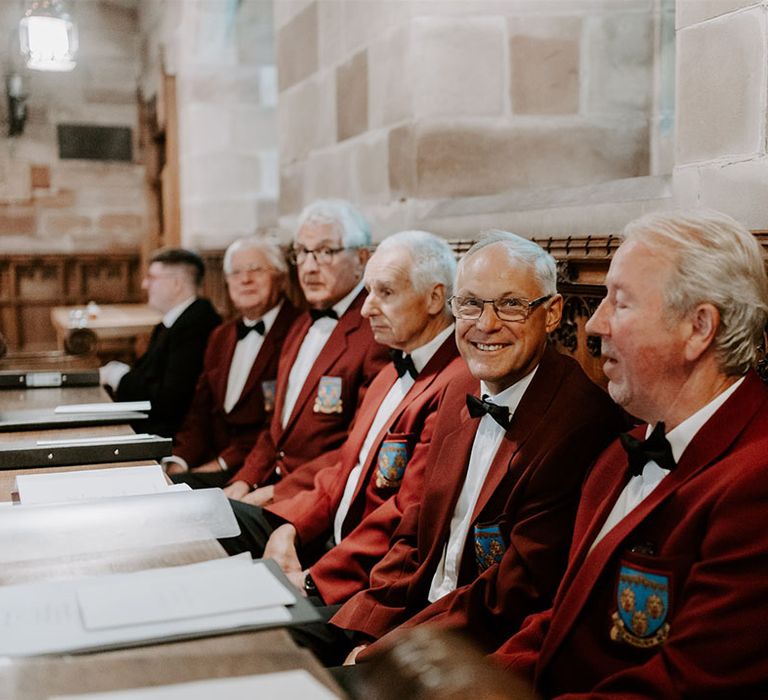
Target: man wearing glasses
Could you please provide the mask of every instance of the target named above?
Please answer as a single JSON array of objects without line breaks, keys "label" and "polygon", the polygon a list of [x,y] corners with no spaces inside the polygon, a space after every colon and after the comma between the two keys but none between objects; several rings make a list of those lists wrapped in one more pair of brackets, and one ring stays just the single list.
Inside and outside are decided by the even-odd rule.
[{"label": "man wearing glasses", "polygon": [[258,434],[273,413],[278,362],[285,337],[298,312],[285,297],[288,264],[277,241],[265,236],[252,236],[234,241],[225,252],[223,266],[230,298],[240,317],[222,325],[213,332],[207,346],[203,371],[198,381],[193,401],[174,443],[173,456],[162,460],[176,483],[185,482],[194,487],[222,487],[242,465]]},{"label": "man wearing glasses", "polygon": [[138,430],[172,438],[178,429],[192,400],[197,379],[202,369],[204,352],[210,332],[222,321],[208,299],[197,297],[205,271],[203,260],[194,252],[179,248],[168,248],[156,252],[152,257],[142,287],[148,293],[148,305],[163,314],[162,322],[155,327],[146,352],[140,357],[132,368],[122,362],[112,361],[100,368],[101,384],[111,387],[113,398],[117,401],[149,400],[152,406],[147,419],[134,426]]},{"label": "man wearing glasses", "polygon": [[300,466],[306,466],[306,483],[296,483],[296,489],[311,486],[315,471],[335,462],[335,454],[346,438],[349,424],[371,380],[388,360],[385,348],[375,342],[370,326],[360,315],[365,298],[362,277],[371,241],[368,223],[349,203],[339,200],[320,200],[302,212],[292,246],[291,257],[297,268],[299,282],[310,308],[296,320],[281,350],[275,395],[275,406],[271,421],[259,434],[241,469],[234,475],[225,491],[230,498],[261,506],[271,498],[271,488],[252,489],[271,485]]},{"label": "man wearing glasses", "polygon": [[426,466],[424,491],[419,502],[408,507],[391,541],[389,553],[372,569],[369,588],[353,596],[330,621],[347,632],[358,645],[349,655],[349,663],[373,652],[365,647],[402,624],[434,623],[462,629],[490,649],[520,625],[525,616],[549,605],[564,569],[581,483],[592,460],[622,427],[619,412],[604,392],[591,382],[575,361],[560,355],[548,346],[547,335],[559,325],[563,302],[556,290],[555,260],[537,245],[511,233],[494,231],[481,240],[460,260],[451,307],[456,320],[456,342],[472,376],[449,386],[441,401]]}]

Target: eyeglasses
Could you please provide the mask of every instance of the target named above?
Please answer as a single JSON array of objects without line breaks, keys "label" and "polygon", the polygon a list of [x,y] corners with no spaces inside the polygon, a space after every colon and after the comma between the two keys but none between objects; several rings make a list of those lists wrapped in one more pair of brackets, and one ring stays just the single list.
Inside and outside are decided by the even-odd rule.
[{"label": "eyeglasses", "polygon": [[275,271],[273,268],[265,267],[257,265],[250,265],[244,268],[237,268],[225,274],[228,279],[239,280],[252,274],[258,276],[269,274]]},{"label": "eyeglasses", "polygon": [[319,265],[328,265],[332,263],[335,255],[347,249],[343,247],[332,248],[328,246],[321,247],[313,250],[300,246],[295,246],[289,250],[288,256],[290,261],[296,265],[301,265],[306,261],[309,255],[313,255],[315,262]]},{"label": "eyeglasses", "polygon": [[516,322],[525,321],[535,308],[550,299],[554,295],[550,294],[533,300],[511,297],[504,297],[492,300],[485,300],[472,297],[452,296],[449,300],[453,315],[457,318],[467,320],[476,320],[481,317],[486,304],[491,304],[499,320]]},{"label": "eyeglasses", "polygon": [[167,279],[177,277],[177,272],[155,273],[149,273],[149,272],[144,275],[144,280],[148,282],[153,282],[157,281],[161,279]]}]

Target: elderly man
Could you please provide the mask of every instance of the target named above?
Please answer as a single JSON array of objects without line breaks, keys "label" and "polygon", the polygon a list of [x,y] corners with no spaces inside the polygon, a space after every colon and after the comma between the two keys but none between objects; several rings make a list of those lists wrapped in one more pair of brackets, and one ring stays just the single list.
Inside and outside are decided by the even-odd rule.
[{"label": "elderly man", "polygon": [[728,217],[711,211],[653,214],[629,224],[606,277],[607,295],[586,329],[601,338],[610,395],[629,412],[647,423],[607,448],[590,474],[581,500],[569,566],[551,609],[535,616],[495,656],[508,667],[532,678],[547,697],[565,695],[569,698],[762,698],[768,684],[765,625],[768,616],[768,539],[764,511],[768,497],[768,391],[753,370],[768,315],[768,285],[760,246],[748,231]]},{"label": "elderly man", "polygon": [[[529,614],[549,605],[564,568],[581,484],[590,463],[620,429],[619,413],[606,394],[589,380],[576,362],[548,348],[547,337],[559,324],[563,299],[556,291],[555,260],[537,245],[511,233],[495,231],[474,245],[460,263],[452,302],[458,347],[472,375],[467,381],[452,382],[440,403],[420,500],[406,509],[386,555],[371,572],[369,588],[353,596],[330,621],[365,642],[349,656],[352,661],[368,642],[376,640],[432,604],[439,606],[443,624],[478,633],[479,642],[505,638]],[[475,618],[494,621],[478,630],[472,623]]]},{"label": "elderly man", "polygon": [[141,288],[148,290],[148,305],[163,314],[162,322],[155,327],[147,350],[132,368],[123,363],[114,361],[100,368],[101,383],[110,387],[116,401],[150,400],[152,407],[147,420],[136,425],[138,429],[169,437],[174,436],[191,403],[197,379],[202,369],[204,353],[209,334],[222,321],[209,301],[198,296],[205,269],[202,259],[190,250],[170,248],[157,251],[152,258]]},{"label": "elderly man", "polygon": [[[298,270],[299,282],[310,308],[295,321],[283,347],[278,369],[274,411],[271,421],[260,433],[242,468],[237,472],[225,490],[230,498],[261,503],[265,493],[250,495],[251,489],[278,481],[301,465],[306,466],[306,484],[311,484],[314,475],[345,441],[350,422],[371,381],[387,360],[386,350],[375,341],[369,325],[359,314],[366,297],[361,279],[369,255],[370,233],[366,220],[349,203],[339,200],[320,200],[309,207],[301,214],[291,253]],[[323,457],[311,467],[306,464],[318,456]]]},{"label": "elderly man", "polygon": [[[252,506],[235,503],[234,508],[245,534],[238,543],[226,543],[231,552],[246,548],[258,556],[274,558],[304,592],[331,604],[343,600],[367,584],[369,570],[386,552],[390,536],[400,518],[402,508],[420,499],[424,462],[435,426],[434,419],[440,393],[453,381],[466,376],[467,370],[457,351],[447,299],[451,294],[455,263],[453,252],[444,240],[422,231],[405,231],[384,239],[366,266],[364,282],[369,293],[361,312],[370,322],[376,340],[392,349],[393,361],[377,375],[358,410],[352,429],[336,463],[317,473],[313,488],[303,490],[289,498],[281,498],[282,489],[301,474],[302,466],[274,487],[274,503],[263,512]],[[337,546],[315,563],[329,543]],[[308,571],[301,568],[314,564]]]},{"label": "elderly man", "polygon": [[164,460],[167,472],[174,475],[174,482],[185,482],[195,487],[224,486],[242,465],[256,438],[274,410],[275,386],[279,356],[287,332],[298,313],[285,296],[287,262],[277,242],[265,236],[254,236],[234,241],[225,252],[223,266],[230,298],[241,316],[215,329],[208,342],[203,371],[198,381],[191,407],[174,441],[173,456]]}]

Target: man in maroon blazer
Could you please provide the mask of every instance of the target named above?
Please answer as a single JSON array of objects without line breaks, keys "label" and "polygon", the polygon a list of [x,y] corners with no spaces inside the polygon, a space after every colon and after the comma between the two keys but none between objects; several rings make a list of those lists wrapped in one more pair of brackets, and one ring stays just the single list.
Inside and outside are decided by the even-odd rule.
[{"label": "man in maroon blazer", "polygon": [[764,698],[768,689],[768,530],[764,520],[768,497],[768,391],[751,368],[757,358],[768,313],[768,287],[760,245],[748,231],[725,215],[701,211],[654,214],[629,224],[606,278],[608,295],[587,325],[588,331],[600,336],[611,397],[646,423],[610,447],[599,460],[585,485],[568,568],[551,609],[528,619],[519,633],[502,646],[494,657],[509,668],[533,679],[544,696],[575,698]]},{"label": "man in maroon blazer", "polygon": [[[316,474],[313,486],[284,499],[281,491],[300,475],[301,467],[274,486],[274,502],[264,510],[237,502],[233,506],[244,533],[238,542],[226,542],[229,552],[248,550],[255,555],[276,559],[298,587],[327,603],[340,602],[367,585],[369,570],[384,554],[404,507],[420,498],[425,457],[433,434],[438,399],[446,385],[468,374],[456,348],[452,318],[447,301],[450,296],[456,264],[452,250],[444,240],[423,231],[405,231],[386,238],[368,262],[363,280],[369,293],[361,313],[370,323],[376,340],[393,350],[393,360],[375,377],[356,415],[353,426],[336,462]],[[333,548],[318,560],[330,544]]]},{"label": "man in maroon blazer", "polygon": [[[260,433],[244,464],[224,490],[231,499],[263,503],[264,492],[251,494],[254,488],[277,481],[321,455],[315,469],[324,466],[346,439],[350,423],[371,381],[388,359],[385,348],[376,342],[369,326],[360,313],[366,295],[361,280],[371,240],[367,222],[349,203],[339,200],[319,200],[301,214],[292,249],[292,258],[297,266],[299,282],[310,308],[294,322],[282,350],[278,370],[274,412],[270,423]],[[308,467],[306,472],[307,485],[312,483],[314,470]]]},{"label": "man in maroon blazer", "polygon": [[[606,394],[589,380],[576,362],[548,348],[547,335],[559,325],[563,299],[556,292],[555,261],[536,244],[507,232],[493,232],[475,245],[460,262],[452,305],[458,345],[473,377],[450,385],[440,404],[420,501],[407,508],[384,559],[372,570],[369,588],[353,596],[332,619],[332,623],[371,643],[433,604],[441,611],[441,623],[462,628],[479,636],[508,634],[530,613],[548,606],[565,566],[580,487],[588,466],[620,429],[619,413]],[[479,630],[472,624],[476,617],[494,624]]]},{"label": "man in maroon blazer", "polygon": [[262,235],[235,240],[225,252],[223,266],[230,298],[242,317],[219,326],[211,335],[206,350],[203,371],[198,380],[192,404],[174,441],[173,456],[162,461],[176,483],[185,482],[195,487],[224,486],[242,465],[259,432],[271,416],[274,408],[277,367],[284,339],[298,312],[285,297],[287,263],[278,242]]}]

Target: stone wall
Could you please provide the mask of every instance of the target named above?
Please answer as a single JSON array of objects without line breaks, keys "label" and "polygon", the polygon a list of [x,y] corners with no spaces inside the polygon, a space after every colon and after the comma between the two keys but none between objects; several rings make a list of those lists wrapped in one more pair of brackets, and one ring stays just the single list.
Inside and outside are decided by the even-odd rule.
[{"label": "stone wall", "polygon": [[[138,147],[136,96],[139,35],[135,9],[119,3],[83,2],[77,4],[75,14],[80,36],[78,66],[71,73],[49,73],[26,70],[18,52],[18,42],[14,33],[22,12],[20,2],[0,2],[0,36],[7,38],[0,46],[0,53],[6,76],[13,67],[22,75],[27,94],[28,117],[23,135],[8,137],[7,105],[3,97],[0,112],[2,116],[0,144],[0,250],[18,252],[101,250],[135,248],[144,231],[146,219],[146,203],[144,197],[142,155]],[[131,127],[134,138],[134,163],[125,163],[59,159],[56,126],[61,123],[80,123]]]},{"label": "stone wall", "polygon": [[271,0],[190,0],[160,3],[155,0],[141,2],[142,30],[144,37],[142,88],[145,98],[157,91],[158,75],[162,67],[176,78],[179,139],[180,196],[182,243],[187,246],[210,249],[224,247],[235,238],[276,224],[278,187],[276,110],[277,92]]},{"label": "stone wall", "polygon": [[317,197],[344,196],[362,205],[375,221],[378,237],[404,227],[423,226],[450,236],[473,235],[484,225],[509,226],[534,236],[611,231],[626,218],[651,206],[664,206],[670,196],[671,158],[665,157],[672,140],[656,138],[659,81],[656,60],[663,0],[522,0],[459,2],[400,0],[280,0],[275,7],[279,84],[280,214],[288,227],[301,207]]},{"label": "stone wall", "polygon": [[678,202],[684,206],[705,206],[719,209],[736,217],[754,229],[768,229],[768,160],[766,148],[768,65],[768,3],[743,0],[678,0],[677,25],[678,96],[677,107],[675,189]]}]

